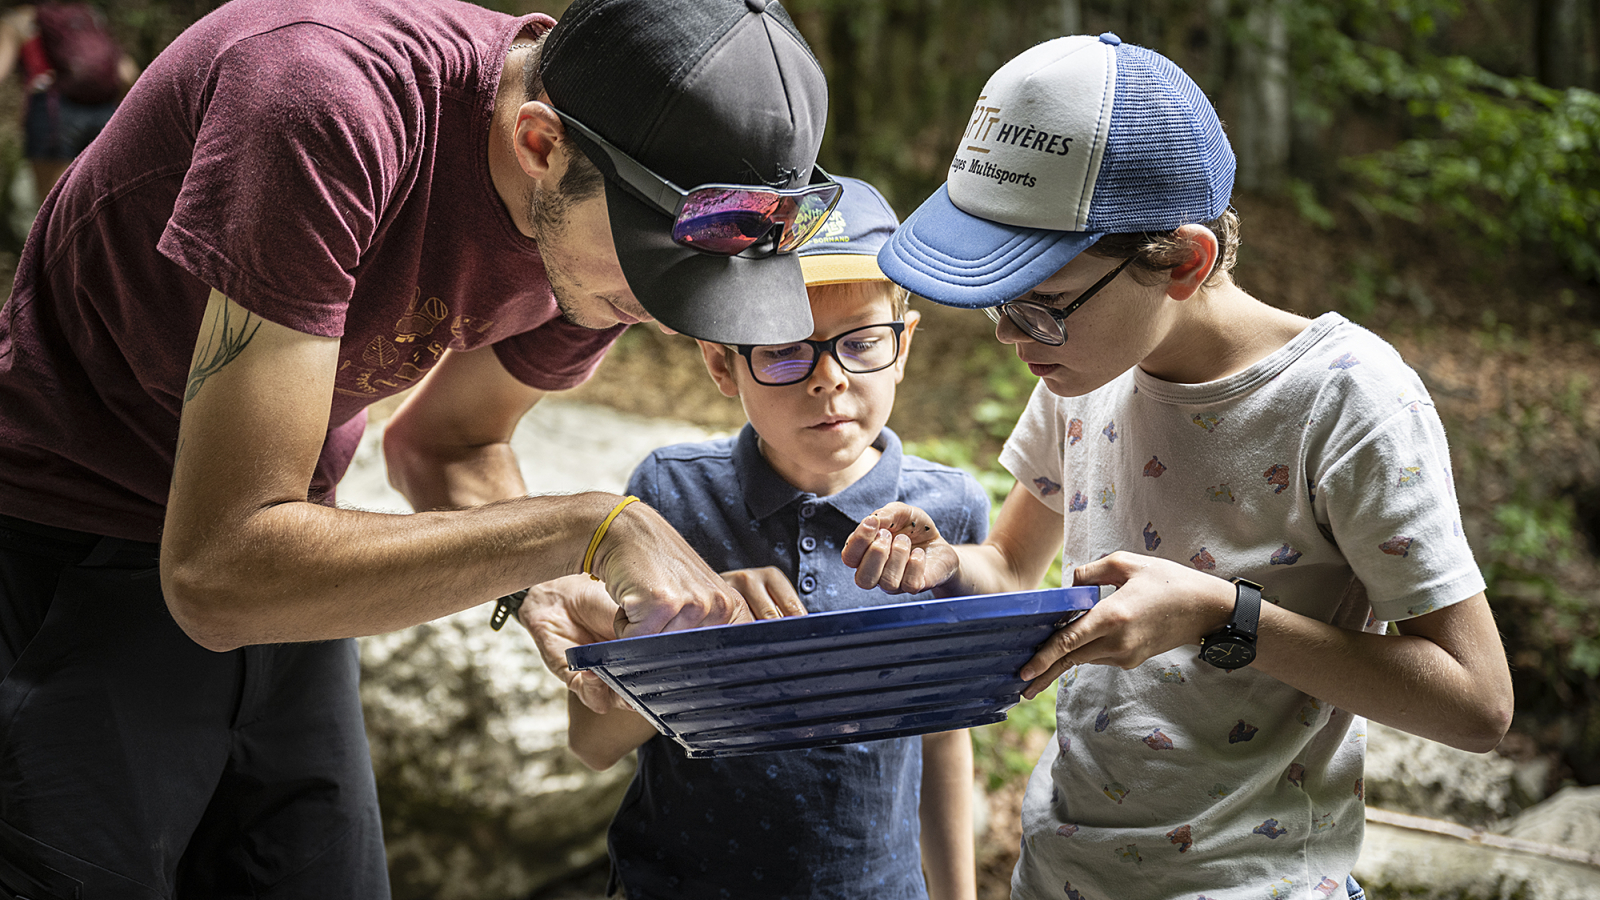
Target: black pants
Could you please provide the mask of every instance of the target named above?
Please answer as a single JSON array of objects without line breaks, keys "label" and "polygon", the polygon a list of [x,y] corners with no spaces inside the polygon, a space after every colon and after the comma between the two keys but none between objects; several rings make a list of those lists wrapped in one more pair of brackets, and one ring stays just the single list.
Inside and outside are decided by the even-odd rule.
[{"label": "black pants", "polygon": [[111,898],[387,898],[389,891],[374,784],[357,691],[358,663],[354,641],[259,646],[218,654],[196,645],[174,623],[161,596],[155,547],[46,528],[0,516],[0,899],[55,900]]}]

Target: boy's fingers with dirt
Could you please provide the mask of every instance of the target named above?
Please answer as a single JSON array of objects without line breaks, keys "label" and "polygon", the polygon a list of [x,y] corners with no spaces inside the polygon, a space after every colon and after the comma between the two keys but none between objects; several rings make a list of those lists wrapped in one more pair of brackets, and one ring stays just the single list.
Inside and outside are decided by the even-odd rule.
[{"label": "boy's fingers with dirt", "polygon": [[855,583],[866,590],[877,586],[888,593],[917,593],[930,590],[951,580],[959,571],[960,563],[954,548],[942,538],[931,517],[924,510],[896,501],[866,517],[849,536],[841,552],[842,562],[856,570]]},{"label": "boy's fingers with dirt", "polygon": [[613,639],[617,607],[600,583],[580,574],[532,586],[518,611],[518,620],[533,638],[545,664],[589,709],[602,714],[611,708],[627,708],[626,704],[595,673],[570,669],[566,657],[566,649]]},{"label": "boy's fingers with dirt", "polygon": [[633,503],[616,516],[602,542],[593,569],[616,604],[614,625],[616,638],[754,620],[749,607],[737,590],[710,568],[659,513],[642,503]]},{"label": "boy's fingers with dirt", "polygon": [[1073,585],[1114,585],[1118,589],[1047,639],[1020,672],[1022,678],[1031,682],[1023,693],[1031,699],[1073,664],[1097,664],[1132,669],[1154,656],[1187,644],[1198,644],[1202,637],[1226,623],[1232,613],[1236,589],[1232,583],[1173,561],[1121,551],[1073,569]]},{"label": "boy's fingers with dirt", "polygon": [[806,615],[807,611],[794,587],[782,570],[773,565],[755,568],[738,569],[722,573],[724,579],[742,595],[755,619],[760,620]]}]

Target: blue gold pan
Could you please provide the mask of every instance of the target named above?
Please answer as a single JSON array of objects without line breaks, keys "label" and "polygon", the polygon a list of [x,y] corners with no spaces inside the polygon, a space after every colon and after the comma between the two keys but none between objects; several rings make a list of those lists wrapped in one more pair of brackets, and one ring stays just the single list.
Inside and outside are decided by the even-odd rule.
[{"label": "blue gold pan", "polygon": [[569,649],[566,656],[572,669],[593,670],[662,733],[682,745],[690,757],[730,756],[896,737],[977,726],[1003,720],[1025,685],[1016,673],[1053,630],[1094,605],[1100,593],[1097,587],[1074,587],[882,606],[621,639]]}]

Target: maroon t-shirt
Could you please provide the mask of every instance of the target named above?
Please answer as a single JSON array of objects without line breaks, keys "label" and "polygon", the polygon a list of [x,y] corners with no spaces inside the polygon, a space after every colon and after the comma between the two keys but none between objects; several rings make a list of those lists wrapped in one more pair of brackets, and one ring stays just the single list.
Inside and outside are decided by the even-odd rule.
[{"label": "maroon t-shirt", "polygon": [[169,486],[182,397],[200,320],[211,286],[261,317],[306,333],[342,338],[328,434],[309,497],[326,500],[349,463],[365,423],[365,406],[417,383],[447,351],[491,345],[510,374],[533,387],[556,391],[586,380],[622,328],[591,332],[560,319],[536,245],[518,232],[489,180],[488,147],[492,107],[507,49],[522,27],[549,28],[547,16],[518,19],[452,0],[235,0],[193,25],[150,65],[106,128],[47,200],[23,251],[12,296],[0,313],[0,513],[45,524],[138,540],[157,541]]}]

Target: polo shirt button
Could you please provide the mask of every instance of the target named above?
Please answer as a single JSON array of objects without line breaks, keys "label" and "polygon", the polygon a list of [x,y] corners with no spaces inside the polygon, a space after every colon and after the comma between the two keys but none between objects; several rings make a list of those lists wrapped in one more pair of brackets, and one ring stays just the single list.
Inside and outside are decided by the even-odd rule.
[{"label": "polo shirt button", "polygon": [[815,514],[816,510],[815,506],[812,504],[804,504],[799,511],[802,518],[810,518]]},{"label": "polo shirt button", "polygon": [[807,593],[813,592],[816,588],[816,579],[810,575],[806,575],[802,577],[799,585],[802,592]]},{"label": "polo shirt button", "polygon": [[800,544],[801,549],[806,552],[815,551],[817,543],[815,538],[811,536],[806,536],[801,539]]}]

